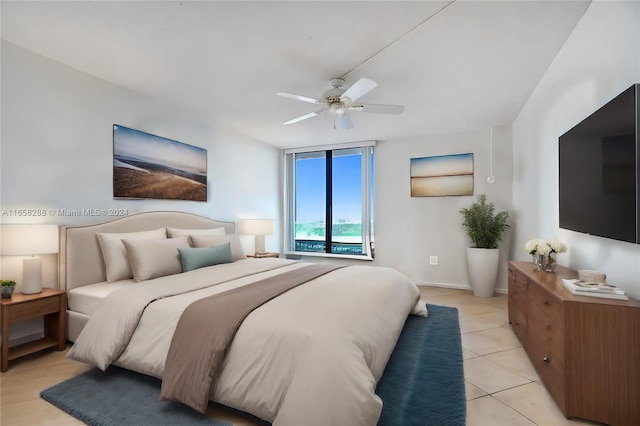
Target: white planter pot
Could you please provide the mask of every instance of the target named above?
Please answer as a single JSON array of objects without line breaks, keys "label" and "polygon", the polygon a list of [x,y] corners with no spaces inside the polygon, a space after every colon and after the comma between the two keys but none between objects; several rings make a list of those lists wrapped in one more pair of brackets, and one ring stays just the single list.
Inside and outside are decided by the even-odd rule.
[{"label": "white planter pot", "polygon": [[470,280],[474,296],[479,297],[493,297],[497,277],[499,258],[499,249],[471,248],[467,248],[467,260]]}]

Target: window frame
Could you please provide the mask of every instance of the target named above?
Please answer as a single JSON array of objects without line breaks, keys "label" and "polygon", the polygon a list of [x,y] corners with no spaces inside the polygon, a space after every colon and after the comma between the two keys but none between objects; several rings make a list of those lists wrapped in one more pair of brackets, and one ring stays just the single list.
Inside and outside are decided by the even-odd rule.
[{"label": "window frame", "polygon": [[[284,190],[284,224],[283,231],[284,253],[287,255],[325,257],[333,258],[365,260],[371,261],[374,257],[373,247],[372,210],[371,189],[373,184],[371,171],[376,142],[372,141],[359,142],[287,149],[283,150],[284,166]],[[366,149],[367,156],[361,151],[361,204],[362,214],[361,221],[363,254],[346,254],[322,252],[295,251],[295,244],[295,154],[310,152],[325,152],[354,148]],[[325,230],[325,234],[331,243],[332,238],[331,234]],[[325,176],[327,182],[332,181],[332,175]],[[326,205],[331,204],[328,196]],[[326,227],[331,231],[331,226]],[[326,246],[330,248],[330,244]]]}]

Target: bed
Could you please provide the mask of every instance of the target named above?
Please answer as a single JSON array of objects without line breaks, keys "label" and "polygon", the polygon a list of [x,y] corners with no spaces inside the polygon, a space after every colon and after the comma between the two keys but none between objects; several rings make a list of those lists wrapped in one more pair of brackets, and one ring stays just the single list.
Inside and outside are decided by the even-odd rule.
[{"label": "bed", "polygon": [[[276,425],[324,424],[375,425],[380,415],[382,402],[374,392],[408,315],[427,315],[426,309],[415,284],[394,269],[369,266],[347,266],[327,271],[308,262],[274,258],[247,259],[235,234],[235,224],[178,212],[149,212],[130,216],[102,224],[61,228],[61,280],[68,294],[68,339],[74,343],[67,356],[103,369],[113,365],[163,379],[163,396],[168,378],[176,376],[175,357],[182,358],[186,352],[176,341],[187,339],[196,340],[185,327],[187,312],[202,302],[220,303],[222,296],[255,288],[260,291],[316,268],[314,275],[249,310],[225,348],[216,373],[202,374],[204,385],[188,382],[206,389],[205,402],[209,400],[244,411]],[[210,330],[216,328],[224,309],[214,308],[211,320],[197,320]],[[121,262],[123,253],[130,268],[128,274]],[[175,270],[176,257],[182,269]],[[235,304],[226,311],[235,314]],[[187,401],[176,399],[198,409]]]}]

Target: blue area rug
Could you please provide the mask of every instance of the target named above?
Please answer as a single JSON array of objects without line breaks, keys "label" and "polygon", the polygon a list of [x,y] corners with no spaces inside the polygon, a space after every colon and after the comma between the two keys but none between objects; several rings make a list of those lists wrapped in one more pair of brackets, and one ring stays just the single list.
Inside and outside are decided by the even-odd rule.
[{"label": "blue area rug", "polygon": [[[421,426],[430,425],[465,426],[466,404],[460,335],[457,309],[434,305],[427,305],[430,315],[426,318],[409,316],[399,340],[376,390],[384,404],[378,426]],[[178,403],[159,400],[160,380],[116,367],[109,367],[105,373],[96,368],[42,391],[40,395],[44,399],[87,424],[98,426],[154,425],[196,425],[225,426],[225,423],[204,417],[190,408]]]},{"label": "blue area rug", "polygon": [[159,400],[161,380],[112,366],[103,372],[96,368],[40,392],[41,397],[69,414],[89,425],[96,426],[163,425],[184,425],[231,426],[226,423],[207,418],[189,407],[178,403]]},{"label": "blue area rug", "polygon": [[421,317],[409,316],[395,349],[379,382],[376,391],[383,401],[383,409],[378,425],[383,426],[464,426],[466,417],[466,402],[462,350],[457,308],[427,304],[429,316],[425,318]]}]

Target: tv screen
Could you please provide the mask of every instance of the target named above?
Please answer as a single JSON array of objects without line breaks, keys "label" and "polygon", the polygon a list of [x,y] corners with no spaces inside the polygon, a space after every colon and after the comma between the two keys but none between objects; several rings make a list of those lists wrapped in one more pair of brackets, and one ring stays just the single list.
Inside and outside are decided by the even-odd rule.
[{"label": "tv screen", "polygon": [[122,126],[113,124],[113,186],[115,198],[170,199],[178,200],[207,201],[207,150],[201,148]]},{"label": "tv screen", "polygon": [[639,112],[637,108],[639,84],[629,88],[602,107],[559,138],[559,224],[561,228],[627,242],[640,243],[638,236],[640,221],[638,214],[638,193],[640,185],[640,177],[637,170],[640,163],[640,153],[638,147],[638,132]]}]

